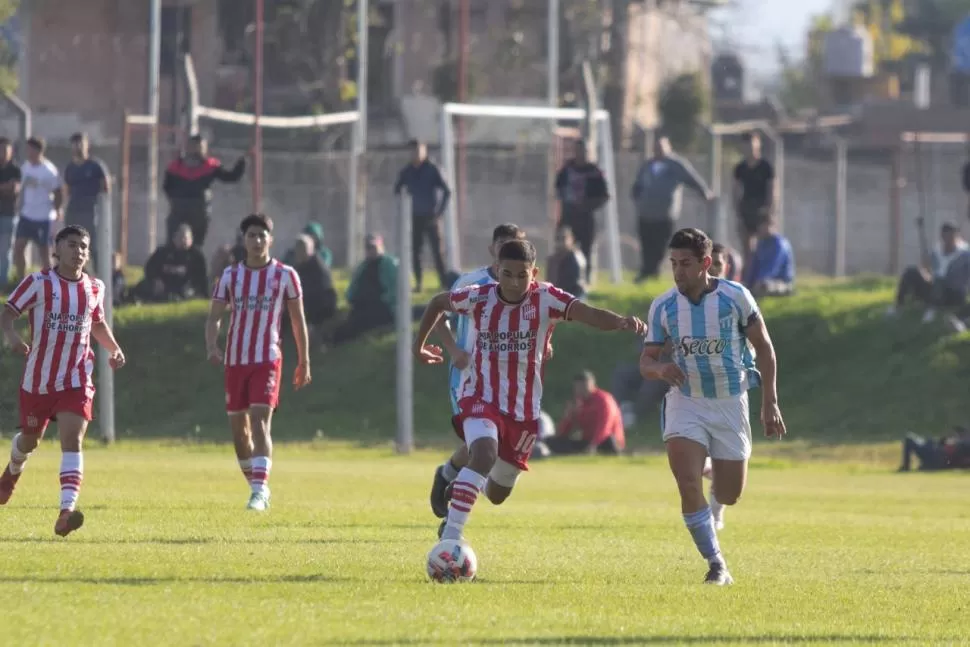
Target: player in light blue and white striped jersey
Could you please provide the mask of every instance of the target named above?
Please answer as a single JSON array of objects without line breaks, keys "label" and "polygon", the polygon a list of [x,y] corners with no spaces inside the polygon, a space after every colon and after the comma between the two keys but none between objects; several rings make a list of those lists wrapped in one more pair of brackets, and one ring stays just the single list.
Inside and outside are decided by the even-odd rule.
[{"label": "player in light blue and white striped jersey", "polygon": [[[452,353],[452,361],[449,372],[449,391],[453,416],[458,415],[458,394],[469,369],[470,356],[474,348],[477,332],[473,323],[468,316],[456,315],[446,324],[438,323],[452,328],[459,353]],[[452,287],[453,290],[475,285],[485,285],[497,282],[495,270],[495,263],[500,249],[506,242],[526,239],[525,231],[515,224],[507,223],[495,227],[489,249],[494,264],[461,275]],[[436,469],[430,499],[433,512],[439,518],[446,518],[448,511],[447,488],[468,461],[468,450],[463,442],[452,456]],[[452,336],[450,331],[437,331],[442,335]]]},{"label": "player in light blue and white striped jersey", "polygon": [[[664,400],[662,412],[663,435],[671,468],[679,488],[684,520],[700,553],[710,562],[705,582],[722,586],[733,582],[719,548],[712,510],[704,496],[702,475],[708,455],[712,460],[717,503],[734,505],[742,493],[752,446],[747,390],[762,387],[762,421],[767,437],[783,437],[785,429],[777,401],[775,352],[759,309],[750,292],[740,284],[710,276],[712,241],[699,229],[683,229],[675,233],[669,245],[676,287],[653,300],[647,322],[648,332],[640,363],[644,378],[664,380],[673,385]],[[661,354],[665,347],[672,352],[672,361],[661,361]],[[753,361],[747,342],[751,342],[758,359]]]}]

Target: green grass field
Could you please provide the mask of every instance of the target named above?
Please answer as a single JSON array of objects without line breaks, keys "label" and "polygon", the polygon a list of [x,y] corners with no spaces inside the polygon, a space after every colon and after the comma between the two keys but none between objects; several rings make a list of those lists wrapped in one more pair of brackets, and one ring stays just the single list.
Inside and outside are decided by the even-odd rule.
[{"label": "green grass field", "polygon": [[674,486],[660,458],[582,459],[537,463],[505,506],[477,505],[466,534],[480,558],[479,582],[468,585],[434,585],[423,581],[424,556],[434,542],[436,525],[425,500],[437,454],[398,457],[385,450],[361,450],[326,444],[280,448],[273,476],[274,508],[265,515],[243,511],[248,492],[228,448],[137,445],[89,451],[84,492],[88,525],[64,541],[52,536],[58,452],[48,442],[30,464],[11,504],[0,512],[0,604],[5,611],[0,640],[3,645],[126,645],[357,644],[361,645],[494,644],[767,644],[862,643],[957,644],[968,640],[965,623],[970,528],[962,475],[893,475],[882,466],[755,460],[745,501],[730,512],[720,539],[738,583],[720,590],[700,585],[705,569],[679,519]]},{"label": "green grass field", "polygon": [[[717,590],[699,585],[706,569],[680,519],[675,488],[662,457],[656,420],[649,417],[628,433],[640,455],[611,460],[586,458],[537,462],[505,506],[496,508],[481,499],[466,532],[480,559],[479,582],[464,587],[426,584],[423,563],[438,526],[426,503],[431,471],[454,442],[447,427],[446,375],[442,369],[420,367],[415,376],[417,454],[394,456],[394,340],[385,336],[314,356],[314,386],[298,394],[286,389],[275,423],[274,508],[265,516],[245,512],[247,491],[228,443],[224,416],[221,371],[204,363],[202,331],[205,303],[120,309],[115,324],[130,363],[117,377],[118,445],[108,448],[89,443],[81,502],[88,524],[65,541],[55,537],[58,450],[48,441],[31,461],[12,502],[0,510],[0,645],[33,645],[446,644],[768,644],[861,643],[957,644],[970,642],[966,623],[970,526],[964,473],[896,475],[898,440],[906,429],[939,436],[948,425],[967,422],[970,335],[945,336],[941,326],[919,324],[918,313],[888,321],[882,316],[893,286],[884,279],[864,278],[841,282],[807,281],[796,298],[765,302],[764,309],[780,358],[780,394],[791,437],[780,444],[757,440],[748,490],[720,538],[737,585]],[[556,330],[556,356],[547,369],[547,410],[556,415],[568,397],[572,374],[590,367],[606,385],[615,362],[636,359],[632,337],[589,332],[567,324]],[[593,300],[618,311],[644,315],[660,283],[606,290]],[[0,430],[7,438],[16,423],[17,359],[0,359]]]}]

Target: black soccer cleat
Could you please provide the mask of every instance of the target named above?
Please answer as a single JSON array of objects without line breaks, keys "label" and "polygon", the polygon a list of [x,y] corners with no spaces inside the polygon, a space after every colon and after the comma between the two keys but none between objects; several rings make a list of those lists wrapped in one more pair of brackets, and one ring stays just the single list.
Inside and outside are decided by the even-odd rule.
[{"label": "black soccer cleat", "polygon": [[447,524],[447,518],[440,523],[440,524],[437,531],[437,535],[440,541]]},{"label": "black soccer cleat", "polygon": [[705,584],[709,584],[717,586],[724,586],[731,585],[734,583],[733,579],[727,569],[726,565],[722,563],[712,563],[704,581]]},{"label": "black soccer cleat", "polygon": [[450,483],[443,474],[443,466],[439,466],[435,471],[433,484],[430,496],[430,504],[434,515],[438,518],[442,518],[446,517],[448,512],[449,488]]}]

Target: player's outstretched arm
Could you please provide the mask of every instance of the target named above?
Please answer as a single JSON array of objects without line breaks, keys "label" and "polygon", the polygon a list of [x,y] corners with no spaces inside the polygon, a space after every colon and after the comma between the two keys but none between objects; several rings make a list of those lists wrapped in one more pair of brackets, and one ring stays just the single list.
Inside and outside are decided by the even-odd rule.
[{"label": "player's outstretched arm", "polygon": [[449,355],[455,367],[462,370],[468,366],[469,360],[469,354],[458,346],[447,317],[440,317],[433,330],[441,342],[445,350]]},{"label": "player's outstretched arm", "polygon": [[293,385],[296,389],[300,389],[309,384],[311,380],[309,350],[309,335],[304,310],[302,297],[287,300],[287,308],[291,324],[291,328],[297,348],[298,362],[294,375]]},{"label": "player's outstretched arm", "polygon": [[444,313],[453,311],[450,292],[441,292],[433,297],[429,303],[421,320],[413,348],[414,355],[421,361],[428,364],[435,364],[443,362],[440,348],[426,345],[431,332],[437,325],[441,317]]},{"label": "player's outstretched arm", "polygon": [[606,331],[632,331],[639,335],[646,334],[646,325],[638,317],[625,317],[608,310],[597,308],[578,300],[571,303],[567,314],[568,320],[579,322],[591,327]]},{"label": "player's outstretched arm", "polygon": [[222,319],[227,308],[227,303],[219,299],[213,299],[210,303],[210,308],[205,328],[205,334],[206,350],[208,358],[211,362],[221,364],[223,361],[223,353],[218,345],[218,341],[222,323]]},{"label": "player's outstretched arm", "polygon": [[125,365],[126,361],[124,354],[111,329],[104,320],[92,324],[91,335],[99,344],[109,352],[110,356],[110,363],[113,368],[120,368]]},{"label": "player's outstretched arm", "polygon": [[780,438],[786,434],[786,428],[779,409],[776,383],[777,367],[776,354],[765,323],[760,314],[752,317],[745,330],[747,338],[751,343],[756,353],[755,362],[762,379],[762,423],[767,437]]}]

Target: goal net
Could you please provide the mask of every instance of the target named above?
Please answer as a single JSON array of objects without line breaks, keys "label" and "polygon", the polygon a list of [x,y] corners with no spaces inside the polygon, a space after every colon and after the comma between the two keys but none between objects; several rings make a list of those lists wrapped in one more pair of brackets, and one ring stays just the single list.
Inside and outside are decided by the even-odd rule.
[{"label": "goal net", "polygon": [[[345,112],[329,114],[285,117],[263,116],[258,120],[263,133],[261,200],[262,210],[275,220],[277,246],[289,247],[309,221],[319,222],[325,230],[325,243],[333,250],[336,264],[353,264],[362,254],[362,228],[356,190],[361,149],[358,112]],[[166,167],[180,155],[188,135],[185,129],[159,124],[158,175],[154,182],[150,176],[150,146],[153,118],[142,115],[129,115],[125,122],[121,154],[119,246],[128,263],[141,264],[153,250],[153,246],[164,243],[169,206],[161,187]],[[209,155],[218,158],[227,169],[250,150],[256,117],[250,114],[195,105],[191,112],[192,131],[204,135],[209,143]],[[250,158],[245,175],[236,183],[213,182],[212,217],[204,248],[208,258],[218,246],[234,243],[239,220],[253,210],[254,176]],[[157,191],[157,212],[151,214],[152,191]]]},{"label": "goal net", "polygon": [[[552,250],[556,206],[550,171],[551,165],[557,169],[569,158],[568,145],[579,134],[577,129],[562,126],[579,126],[587,117],[583,109],[447,103],[443,106],[441,120],[441,161],[446,181],[454,191],[445,218],[445,242],[448,265],[453,268],[468,268],[490,263],[487,252],[493,226],[505,222],[514,222],[524,227],[542,255]],[[622,272],[615,164],[609,113],[602,110],[595,112],[597,149],[594,156],[603,172],[612,197],[598,216],[596,250],[590,262],[596,267],[598,258],[605,258],[611,281],[620,282]],[[456,124],[458,119],[463,120],[464,144],[459,148]]]}]

